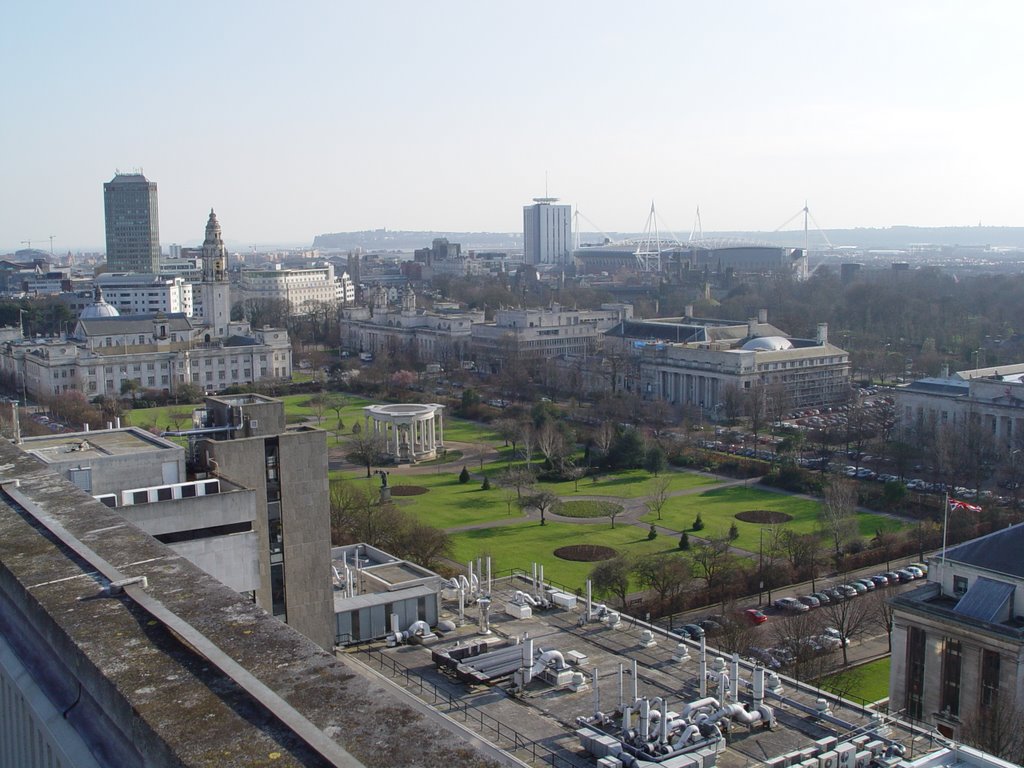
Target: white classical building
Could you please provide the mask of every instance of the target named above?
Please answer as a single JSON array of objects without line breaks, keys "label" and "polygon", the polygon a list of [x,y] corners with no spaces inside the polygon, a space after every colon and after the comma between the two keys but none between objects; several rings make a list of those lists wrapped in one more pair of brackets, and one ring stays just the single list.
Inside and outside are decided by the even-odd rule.
[{"label": "white classical building", "polygon": [[229,289],[226,273],[226,255],[216,215],[211,210],[204,245],[204,281],[194,286],[202,300],[193,319],[182,313],[150,313],[121,316],[97,287],[94,304],[84,310],[71,333],[61,339],[10,339],[0,347],[0,373],[9,386],[36,400],[78,390],[90,398],[102,395],[121,396],[125,391],[151,389],[173,395],[177,387],[188,383],[209,392],[269,379],[288,380],[292,372],[291,346],[287,330],[276,328],[251,329],[247,323],[230,321]]},{"label": "white classical building", "polygon": [[397,463],[412,463],[431,460],[437,457],[437,450],[444,445],[443,404],[385,404],[364,407],[365,428],[385,437],[387,455]]},{"label": "white classical building", "polygon": [[292,314],[301,314],[306,306],[313,304],[349,304],[355,300],[355,286],[346,272],[336,277],[333,265],[329,263],[322,266],[298,269],[277,267],[272,269],[242,269],[239,289],[242,300],[258,299],[287,301]]},{"label": "white classical building", "polygon": [[471,330],[475,325],[484,323],[485,315],[484,310],[464,310],[454,306],[447,307],[435,306],[433,310],[418,308],[415,293],[408,286],[402,291],[400,306],[393,306],[399,295],[396,288],[391,291],[379,285],[371,295],[369,306],[342,309],[339,314],[340,349],[351,354],[364,353],[378,355],[406,352],[425,362],[436,362],[448,369],[458,367],[468,354]]},{"label": "white classical building", "polygon": [[1012,450],[1024,447],[1024,364],[1018,363],[985,368],[964,370],[940,377],[920,379],[895,390],[896,414],[904,427],[917,428],[930,424],[964,427],[970,419],[980,422],[993,437],[996,447],[1002,450]]}]

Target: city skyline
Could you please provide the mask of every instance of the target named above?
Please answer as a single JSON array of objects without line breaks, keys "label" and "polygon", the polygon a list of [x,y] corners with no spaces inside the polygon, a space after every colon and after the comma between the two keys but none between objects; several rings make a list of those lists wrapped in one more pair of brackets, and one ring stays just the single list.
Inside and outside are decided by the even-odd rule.
[{"label": "city skyline", "polygon": [[0,59],[13,74],[2,86],[8,118],[0,128],[6,153],[0,207],[0,252],[32,246],[56,251],[104,248],[103,186],[116,172],[139,168],[159,186],[162,245],[201,241],[201,216],[214,206],[236,241],[256,245],[311,243],[315,234],[369,229],[521,232],[523,206],[546,193],[581,210],[584,229],[641,232],[653,199],[666,226],[685,236],[699,205],[705,231],[774,230],[807,203],[822,228],[1022,224],[1012,180],[1024,154],[1013,133],[1024,110],[1013,98],[1015,35],[1024,9],[1012,3],[785,3],[769,6],[746,1],[725,9],[658,2],[637,11],[609,2],[508,8],[466,3],[377,7],[310,3],[283,11],[273,6],[177,4],[173,6],[21,6],[4,9]]}]

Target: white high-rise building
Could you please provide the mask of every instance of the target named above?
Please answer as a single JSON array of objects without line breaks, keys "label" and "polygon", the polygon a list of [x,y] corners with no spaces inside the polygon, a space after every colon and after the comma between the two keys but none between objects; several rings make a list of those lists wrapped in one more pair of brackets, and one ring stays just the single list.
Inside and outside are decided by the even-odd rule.
[{"label": "white high-rise building", "polygon": [[534,204],[524,206],[524,260],[527,264],[540,265],[570,265],[572,249],[571,205],[554,205],[559,198],[534,198]]}]

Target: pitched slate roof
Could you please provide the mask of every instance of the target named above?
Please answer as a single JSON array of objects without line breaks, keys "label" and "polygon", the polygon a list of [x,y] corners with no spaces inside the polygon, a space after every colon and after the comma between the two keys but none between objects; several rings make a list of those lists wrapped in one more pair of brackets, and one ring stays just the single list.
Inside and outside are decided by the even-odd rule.
[{"label": "pitched slate roof", "polygon": [[[152,331],[154,322],[158,317],[157,313],[123,315],[118,317],[90,318],[79,318],[79,324],[88,336],[115,335],[119,334],[144,333]],[[190,319],[184,313],[169,313],[159,318],[168,321],[168,330],[190,330],[194,328]]]},{"label": "pitched slate roof", "polygon": [[994,572],[1005,574],[1024,580],[1024,559],[1021,555],[1024,550],[1024,522],[984,536],[949,549],[946,556],[949,560],[968,564]]}]

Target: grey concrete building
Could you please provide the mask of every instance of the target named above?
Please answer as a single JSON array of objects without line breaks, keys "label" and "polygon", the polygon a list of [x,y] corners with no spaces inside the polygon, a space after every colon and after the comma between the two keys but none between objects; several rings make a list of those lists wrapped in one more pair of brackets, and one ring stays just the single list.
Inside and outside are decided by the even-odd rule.
[{"label": "grey concrete building", "polygon": [[0,766],[23,768],[154,768],[209,765],[339,766],[442,765],[488,768],[510,764],[498,750],[442,718],[429,718],[398,689],[376,680],[361,667],[335,657],[217,581],[8,442],[0,441],[0,662]]},{"label": "grey concrete building", "polygon": [[554,265],[567,266],[571,265],[572,235],[572,211],[570,205],[556,205],[558,198],[534,198],[534,203],[523,207],[524,229],[524,263],[535,265]]},{"label": "grey concrete building", "polygon": [[324,431],[306,427],[286,428],[283,402],[254,394],[208,398],[198,428],[210,437],[194,441],[193,461],[208,472],[256,493],[256,512],[253,523],[258,541],[259,586],[256,591],[257,603],[291,625],[324,648],[332,647],[334,640],[331,575],[327,443]]},{"label": "grey concrete building", "polygon": [[112,271],[155,273],[159,270],[160,252],[157,189],[156,183],[148,180],[140,173],[123,174],[118,172],[111,181],[104,184],[104,198],[107,265]]},{"label": "grey concrete building", "polygon": [[[908,717],[936,726],[944,735],[959,739],[962,727],[980,718],[996,717],[999,709],[1024,706],[1024,561],[1024,523],[951,548],[944,554],[929,559],[928,584],[893,599],[892,659],[890,677],[890,711],[902,710]],[[971,514],[955,511],[950,514]]]},{"label": "grey concrete building", "polygon": [[259,540],[254,527],[257,509],[255,491],[235,485],[224,478],[187,476],[185,448],[136,427],[123,428],[25,438],[22,445],[26,452],[169,547],[230,588],[256,600],[260,587],[258,567]]}]

